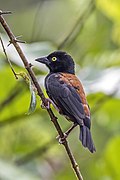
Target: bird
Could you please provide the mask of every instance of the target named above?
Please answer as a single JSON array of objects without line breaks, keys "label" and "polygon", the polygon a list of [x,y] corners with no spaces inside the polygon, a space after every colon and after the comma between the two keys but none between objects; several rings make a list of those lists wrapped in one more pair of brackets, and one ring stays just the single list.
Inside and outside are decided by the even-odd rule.
[{"label": "bird", "polygon": [[66,119],[73,122],[73,126],[67,131],[66,136],[69,134],[74,127],[79,126],[80,128],[80,133],[79,138],[83,146],[88,149],[91,153],[95,152],[96,150],[95,146],[93,142],[92,137],[90,130],[91,126],[91,122],[90,109],[88,104],[86,98],[85,92],[82,84],[75,74],[75,64],[73,58],[67,53],[63,51],[58,50],[53,52],[46,56],[44,56],[36,59],[34,60],[38,62],[44,64],[48,67],[49,71],[48,75],[45,78],[45,85],[46,91],[50,100],[57,109],[61,115],[64,115]]}]

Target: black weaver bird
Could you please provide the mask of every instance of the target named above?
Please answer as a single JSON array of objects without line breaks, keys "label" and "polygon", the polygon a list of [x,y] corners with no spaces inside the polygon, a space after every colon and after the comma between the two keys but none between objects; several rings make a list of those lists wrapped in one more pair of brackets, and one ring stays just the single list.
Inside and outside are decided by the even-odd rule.
[{"label": "black weaver bird", "polygon": [[66,53],[67,52],[59,51],[55,51],[47,56],[36,59],[36,61],[37,61],[44,64],[48,67],[50,71],[48,75],[46,76],[45,81],[45,85],[46,91],[50,99],[50,102],[58,109],[59,113],[63,115],[69,120],[73,122],[73,126],[66,132],[66,136],[68,135],[75,126],[79,125],[80,129],[80,134],[79,138],[81,141],[83,146],[88,148],[92,154],[95,150],[96,152],[95,147],[92,138],[90,130],[91,125],[90,114],[90,110],[88,105],[83,87],[81,83],[77,77],[75,75],[74,62],[71,56]]}]

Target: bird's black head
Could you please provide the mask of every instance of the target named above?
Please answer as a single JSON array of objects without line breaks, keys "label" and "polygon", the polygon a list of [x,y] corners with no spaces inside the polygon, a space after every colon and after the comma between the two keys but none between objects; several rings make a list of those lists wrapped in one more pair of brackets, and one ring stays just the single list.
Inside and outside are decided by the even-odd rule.
[{"label": "bird's black head", "polygon": [[47,56],[36,59],[36,61],[37,61],[46,65],[49,69],[51,73],[62,72],[70,73],[72,74],[76,73],[74,71],[74,62],[71,56],[66,53],[67,52],[60,51],[56,51],[52,53]]}]

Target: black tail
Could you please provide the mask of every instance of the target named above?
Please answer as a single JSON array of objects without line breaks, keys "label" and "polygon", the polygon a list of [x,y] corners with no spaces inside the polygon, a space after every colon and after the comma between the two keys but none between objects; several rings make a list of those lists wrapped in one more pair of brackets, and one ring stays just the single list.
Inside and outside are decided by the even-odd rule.
[{"label": "black tail", "polygon": [[85,126],[80,126],[80,135],[79,139],[81,140],[83,146],[88,148],[91,153],[94,153],[92,152],[96,151],[92,138],[91,133],[89,128]]}]

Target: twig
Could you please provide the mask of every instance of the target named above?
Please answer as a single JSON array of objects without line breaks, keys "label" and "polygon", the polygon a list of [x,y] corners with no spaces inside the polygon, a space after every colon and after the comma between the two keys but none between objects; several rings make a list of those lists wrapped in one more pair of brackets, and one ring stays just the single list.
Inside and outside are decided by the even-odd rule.
[{"label": "twig", "polygon": [[[33,82],[37,90],[38,94],[43,102],[44,105],[46,105],[46,99],[39,84],[31,67],[31,64],[29,63],[22,50],[18,43],[17,41],[16,43],[16,39],[10,28],[5,20],[1,14],[0,16],[0,21],[3,27],[10,39],[10,40],[14,46],[18,53],[21,58],[21,59]],[[75,159],[68,144],[68,142],[65,138],[65,141],[63,143],[64,147],[66,150],[67,154],[69,158],[75,173],[77,177],[77,179],[82,180],[83,180],[83,178],[80,171]],[[64,135],[60,126],[57,120],[57,119],[53,113],[53,111],[51,109],[47,109],[47,111],[57,131],[61,138],[65,137],[64,136]]]},{"label": "twig", "polygon": [[17,74],[14,69],[11,63],[11,62],[8,57],[5,49],[3,41],[0,35],[1,46],[2,44],[3,51],[8,62],[13,73],[16,79],[18,79]]},{"label": "twig", "polygon": [[1,11],[0,9],[0,15],[5,15],[12,14],[12,12],[10,11]]}]

